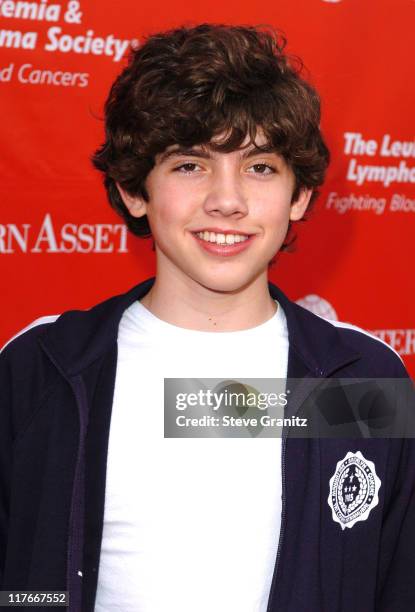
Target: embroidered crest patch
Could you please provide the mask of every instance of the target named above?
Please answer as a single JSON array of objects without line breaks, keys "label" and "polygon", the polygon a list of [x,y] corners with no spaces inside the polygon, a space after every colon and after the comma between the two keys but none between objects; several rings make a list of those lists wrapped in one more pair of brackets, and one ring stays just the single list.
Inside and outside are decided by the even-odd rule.
[{"label": "embroidered crest patch", "polygon": [[379,502],[378,492],[382,482],[377,476],[374,463],[364,458],[359,450],[355,453],[348,452],[342,461],[338,461],[334,474],[330,480],[330,491],[328,499],[328,503],[332,511],[332,517],[334,521],[339,523],[342,529],[351,528],[356,522],[366,520],[370,512]]}]

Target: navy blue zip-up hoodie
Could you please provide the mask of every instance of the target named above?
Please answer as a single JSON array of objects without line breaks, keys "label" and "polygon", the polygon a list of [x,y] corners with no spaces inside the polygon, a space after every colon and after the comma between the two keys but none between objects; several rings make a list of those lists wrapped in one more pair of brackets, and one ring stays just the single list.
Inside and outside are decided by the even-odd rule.
[{"label": "navy blue zip-up hoodie", "polygon": [[[152,277],[127,293],[108,300],[87,311],[67,311],[54,322],[36,326],[9,343],[0,356],[0,583],[3,590],[69,590],[70,612],[94,611],[103,523],[107,451],[117,358],[117,331],[122,314],[129,305],[146,294],[154,282]],[[282,453],[283,504],[280,540],[267,612],[410,612],[415,610],[415,448],[413,439],[305,439],[287,437],[283,438]],[[290,301],[275,285],[269,283],[270,295],[280,303],[286,315],[289,335],[288,379],[301,379],[288,403],[290,413],[295,415],[318,381],[331,377],[382,378],[402,378],[408,376],[398,356],[381,342],[355,329],[337,327]],[[374,465],[381,483],[378,503],[363,520],[357,521],[352,528],[344,528],[334,520],[328,500],[330,481],[347,453],[358,453]]]}]

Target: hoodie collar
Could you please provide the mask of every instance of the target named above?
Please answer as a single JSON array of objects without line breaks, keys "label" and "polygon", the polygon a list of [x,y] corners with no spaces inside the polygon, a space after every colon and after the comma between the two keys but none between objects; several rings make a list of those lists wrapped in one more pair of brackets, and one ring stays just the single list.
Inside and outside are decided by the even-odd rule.
[{"label": "hoodie collar", "polygon": [[[119,323],[124,312],[134,301],[143,299],[155,282],[155,277],[151,277],[125,293],[111,298],[86,311],[69,311],[60,316],[55,323],[49,325],[41,339],[42,344],[52,358],[58,363],[60,368],[69,376],[74,376],[80,373],[109,350],[117,340]],[[289,376],[301,376],[308,372],[317,377],[329,375],[340,367],[358,359],[361,355],[344,342],[339,330],[328,322],[291,301],[278,287],[268,282],[271,297],[279,302],[286,316],[291,358],[291,366]]]},{"label": "hoodie collar", "polygon": [[344,337],[339,329],[325,319],[311,312],[292,301],[274,284],[268,283],[271,297],[279,302],[286,315],[290,350],[292,354],[288,377],[299,377],[305,374],[304,367],[309,371],[310,375],[318,377],[328,376],[343,366],[355,361],[361,357],[360,353],[344,341]]}]

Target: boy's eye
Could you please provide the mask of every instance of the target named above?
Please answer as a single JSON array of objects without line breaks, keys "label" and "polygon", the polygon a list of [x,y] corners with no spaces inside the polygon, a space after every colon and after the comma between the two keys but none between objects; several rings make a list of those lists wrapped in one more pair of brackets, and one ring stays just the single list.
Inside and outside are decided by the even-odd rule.
[{"label": "boy's eye", "polygon": [[271,166],[267,164],[263,163],[258,163],[253,165],[247,170],[250,171],[256,174],[261,174],[266,175],[270,174],[275,173],[275,169]]},{"label": "boy's eye", "polygon": [[185,173],[191,173],[195,171],[199,166],[198,164],[190,162],[189,162],[182,164],[173,170]]}]

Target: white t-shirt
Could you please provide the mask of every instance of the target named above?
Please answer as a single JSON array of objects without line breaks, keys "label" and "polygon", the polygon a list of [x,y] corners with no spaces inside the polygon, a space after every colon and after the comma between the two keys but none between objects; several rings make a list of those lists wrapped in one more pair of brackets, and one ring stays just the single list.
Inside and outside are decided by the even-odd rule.
[{"label": "white t-shirt", "polygon": [[280,305],[272,318],[257,327],[235,332],[207,332],[185,329],[160,320],[138,301],[125,311],[119,326],[117,370],[109,440],[103,533],[95,610],[101,612],[266,612],[278,545],[281,516],[281,440],[277,438],[164,438],[164,378],[287,378],[288,336],[285,316]]}]

